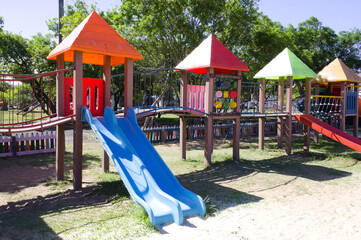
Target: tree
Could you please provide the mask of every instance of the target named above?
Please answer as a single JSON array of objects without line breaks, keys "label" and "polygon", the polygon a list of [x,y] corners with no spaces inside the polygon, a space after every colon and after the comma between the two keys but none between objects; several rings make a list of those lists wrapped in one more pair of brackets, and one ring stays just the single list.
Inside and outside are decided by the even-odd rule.
[{"label": "tree", "polygon": [[247,41],[251,29],[256,19],[256,1],[250,0],[212,0],[208,1],[194,0],[182,0],[172,1],[162,0],[158,1],[130,0],[124,0],[121,6],[111,11],[106,12],[105,17],[112,26],[136,48],[144,56],[144,61],[139,62],[138,65],[141,69],[170,68],[175,66],[201,42],[207,36],[212,33],[228,47],[236,53],[242,50],[242,45]]},{"label": "tree", "polygon": [[0,16],[0,33],[3,29],[4,25],[4,20],[2,16]]},{"label": "tree", "polygon": [[[39,34],[30,39],[26,39],[18,35],[5,31],[0,32],[0,62],[1,72],[12,74],[29,74],[49,72],[55,70],[55,61],[46,61],[46,57],[53,47],[54,49],[55,43],[51,40],[51,36],[43,36]],[[55,99],[54,97],[48,101],[49,95],[43,90],[41,79],[30,81],[25,81],[21,84],[23,88],[29,88],[30,85],[36,99],[40,103],[42,98],[45,99],[44,104],[41,106],[43,110],[50,109],[52,113],[55,113]],[[55,90],[55,80],[50,88]],[[8,93],[9,98],[13,96]]]},{"label": "tree", "polygon": [[250,36],[248,42],[244,46],[238,55],[248,66],[250,68],[250,72],[246,75],[247,81],[252,81],[252,77],[268,63],[278,54],[285,48],[293,45],[292,40],[291,42],[292,37],[286,32],[284,27],[280,23],[272,21],[270,18],[263,14],[259,14],[258,18],[251,31]]},{"label": "tree", "polygon": [[[61,32],[64,38],[70,34],[74,28],[80,24],[93,10],[97,10],[95,4],[91,4],[89,7],[84,0],[76,0],[73,5],[67,5],[65,10],[64,15],[61,20],[62,26]],[[58,18],[53,18],[46,21],[49,30],[53,33],[53,37],[56,38],[59,36],[59,31]]]},{"label": "tree", "polygon": [[361,33],[360,29],[353,29],[353,30],[348,32],[346,31],[339,32],[338,41],[335,48],[336,50],[336,57],[339,57],[347,66],[356,71],[361,72]]},{"label": "tree", "polygon": [[317,73],[319,71],[331,61],[335,58],[336,52],[336,45],[338,41],[338,37],[334,30],[328,27],[323,26],[321,22],[315,17],[311,17],[311,18],[299,24],[297,29],[291,25],[286,31],[292,36],[293,40],[293,45],[290,49],[307,65]]},{"label": "tree", "polygon": [[7,72],[15,74],[20,73],[31,73],[31,69],[29,60],[31,57],[28,51],[28,40],[18,35],[5,31],[0,32],[0,60],[2,69],[0,70],[3,72]]}]

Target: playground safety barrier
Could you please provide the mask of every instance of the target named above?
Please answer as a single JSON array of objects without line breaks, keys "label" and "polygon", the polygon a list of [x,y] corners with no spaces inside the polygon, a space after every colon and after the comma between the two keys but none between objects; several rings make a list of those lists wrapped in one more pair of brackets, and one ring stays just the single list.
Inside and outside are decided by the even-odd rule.
[{"label": "playground safety barrier", "polygon": [[0,73],[0,129],[3,133],[6,129],[25,128],[42,125],[44,123],[48,123],[50,118],[56,117],[56,98],[55,94],[56,86],[56,73],[65,72],[73,70],[75,68],[69,68],[51,72],[38,74],[6,74]]},{"label": "playground safety barrier", "polygon": [[53,132],[44,132],[44,133],[13,135],[15,136],[0,136],[0,157],[29,155],[34,154],[55,152],[55,144],[56,134]]},{"label": "playground safety barrier", "polygon": [[[179,126],[163,126],[159,127],[144,128],[142,129],[144,133],[150,142],[154,143],[165,142],[178,141],[180,132]],[[232,124],[214,124],[214,138],[229,138],[233,136],[233,129]],[[204,125],[192,125],[187,127],[187,139],[204,139]],[[240,136],[257,136],[258,132],[258,122],[247,122],[242,124]],[[275,134],[277,130],[277,122],[267,122],[265,125],[265,134],[270,135]],[[292,132],[295,133],[303,131],[303,124],[297,121],[292,121]]]}]

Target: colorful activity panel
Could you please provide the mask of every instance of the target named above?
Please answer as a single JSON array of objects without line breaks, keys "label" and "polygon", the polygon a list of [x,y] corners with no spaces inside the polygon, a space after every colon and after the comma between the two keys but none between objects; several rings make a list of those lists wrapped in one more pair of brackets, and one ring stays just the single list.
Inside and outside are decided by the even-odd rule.
[{"label": "colorful activity panel", "polygon": [[237,96],[236,87],[237,89],[237,83],[236,81],[232,81],[224,80],[226,81],[221,80],[217,80],[215,83],[216,88],[215,91],[215,100],[214,105],[216,109],[216,112],[220,113],[224,112],[233,111],[237,106],[236,100]]}]

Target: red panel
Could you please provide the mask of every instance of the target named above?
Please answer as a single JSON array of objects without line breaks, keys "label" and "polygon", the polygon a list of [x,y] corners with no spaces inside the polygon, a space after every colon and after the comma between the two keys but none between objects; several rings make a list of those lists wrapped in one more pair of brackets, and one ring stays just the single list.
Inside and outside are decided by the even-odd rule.
[{"label": "red panel", "polygon": [[[87,106],[91,112],[93,116],[102,116],[104,111],[104,79],[83,78],[83,106]],[[65,114],[68,115],[74,114],[73,113],[72,107],[73,103],[70,103],[70,90],[73,85],[73,77],[65,77],[65,92],[64,90],[65,98]],[[86,93],[89,87],[89,95]],[[88,101],[89,98],[89,103]]]},{"label": "red panel", "polygon": [[205,90],[205,86],[201,85],[188,85],[187,88],[187,98],[188,96],[187,103],[187,107],[198,110],[204,112],[204,106]]}]

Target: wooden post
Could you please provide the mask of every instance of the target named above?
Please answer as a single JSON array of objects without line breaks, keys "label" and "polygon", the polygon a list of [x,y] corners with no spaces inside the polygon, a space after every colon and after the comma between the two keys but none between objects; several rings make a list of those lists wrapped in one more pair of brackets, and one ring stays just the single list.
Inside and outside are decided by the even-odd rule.
[{"label": "wooden post", "polygon": [[286,118],[285,127],[285,146],[286,154],[291,156],[292,142],[292,97],[293,77],[291,76],[289,77],[287,77],[286,88],[286,111],[288,114]]},{"label": "wooden post", "polygon": [[[187,133],[186,129],[187,123],[187,118],[185,117],[181,117],[180,120],[180,149],[181,159],[185,160],[186,158],[186,141]],[[187,73],[186,71],[182,71],[181,73],[181,77],[180,96],[180,106],[182,107],[186,107],[187,105],[187,97],[188,99],[187,88],[188,83],[187,80]]]},{"label": "wooden post", "polygon": [[[213,117],[210,115],[208,115],[206,120],[205,121],[205,145],[204,162],[207,166],[211,164],[211,157],[213,149]],[[213,76],[211,79],[210,74],[214,74],[214,68],[207,68],[206,90],[205,95],[205,112],[209,114],[209,113],[213,112],[214,90],[214,80]]]},{"label": "wooden post", "polygon": [[[235,117],[233,124],[233,160],[239,161],[239,151],[240,133],[240,114]],[[241,79],[237,79],[237,84],[236,93],[237,91],[236,104],[237,104],[235,110],[236,113],[240,113],[241,95],[241,89],[242,79],[240,78]],[[242,71],[238,71],[237,74],[238,76],[242,76]]]},{"label": "wooden post", "polygon": [[[64,180],[64,165],[65,143],[65,124],[56,125],[56,181]],[[64,95],[64,90],[65,86],[64,81],[64,72],[57,73],[56,86],[56,105],[57,117],[65,116]],[[64,69],[65,67],[64,58],[64,54],[58,55],[56,60],[57,70]]]},{"label": "wooden post", "polygon": [[[311,87],[312,79],[310,78],[306,78],[305,93],[305,105],[304,114],[310,114],[311,102]],[[306,125],[304,125],[304,151],[309,151],[310,141],[310,127]]]},{"label": "wooden post", "polygon": [[[104,89],[104,107],[111,107],[111,100],[110,102],[111,94],[111,57],[109,56],[103,56],[103,69]],[[103,148],[102,157],[102,168],[103,172],[108,172],[109,170],[109,157],[104,149]]]},{"label": "wooden post", "polygon": [[[278,109],[280,113],[283,113],[284,111],[284,77],[279,77],[278,83]],[[283,117],[277,117],[277,145],[279,149],[283,147],[283,125]]]},{"label": "wooden post", "polygon": [[[264,116],[259,118],[258,135],[258,148],[259,150],[263,150],[264,149],[264,145],[265,127],[265,118]],[[266,113],[265,112],[265,78],[261,78],[260,80],[259,97],[259,112],[262,114]]]},{"label": "wooden post", "polygon": [[340,99],[341,101],[341,107],[340,124],[340,129],[341,131],[345,131],[346,115],[346,82],[342,82],[341,85],[341,96],[344,97]]},{"label": "wooden post", "polygon": [[133,107],[133,59],[131,58],[127,58],[125,59],[124,72],[124,85],[125,83],[124,90],[124,116],[126,116],[127,110],[127,108],[132,107]]},{"label": "wooden post", "polygon": [[[320,85],[319,83],[315,83],[314,88],[314,93],[315,95],[319,95],[320,91]],[[317,131],[313,131],[314,137],[314,142],[317,143],[319,142],[319,133]],[[319,97],[315,98],[315,107],[314,111],[317,111],[319,107],[319,98],[317,98]]]},{"label": "wooden post", "polygon": [[81,51],[74,51],[74,68],[75,66],[74,75],[74,80],[73,95],[75,120],[74,126],[73,147],[73,174],[74,178],[73,182],[73,186],[76,191],[82,188],[82,147],[83,137],[81,115],[81,109],[83,105],[83,55]]}]

